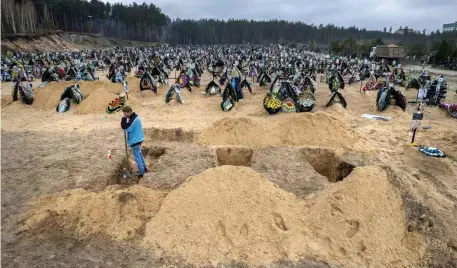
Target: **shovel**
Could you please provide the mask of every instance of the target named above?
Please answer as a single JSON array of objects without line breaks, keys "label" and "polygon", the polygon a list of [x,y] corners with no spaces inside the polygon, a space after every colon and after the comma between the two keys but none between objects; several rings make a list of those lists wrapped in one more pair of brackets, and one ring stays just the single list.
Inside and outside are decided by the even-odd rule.
[{"label": "shovel", "polygon": [[124,137],[125,151],[125,155],[128,162],[128,151],[127,140],[127,136],[125,130],[124,132]]},{"label": "shovel", "polygon": [[124,165],[120,171],[119,177],[118,175],[117,180],[116,184],[130,184],[129,181],[131,177],[131,173],[130,168],[128,157],[127,142],[127,136],[125,132],[124,133],[125,150],[125,154],[126,160],[125,158],[125,163],[121,164]]}]

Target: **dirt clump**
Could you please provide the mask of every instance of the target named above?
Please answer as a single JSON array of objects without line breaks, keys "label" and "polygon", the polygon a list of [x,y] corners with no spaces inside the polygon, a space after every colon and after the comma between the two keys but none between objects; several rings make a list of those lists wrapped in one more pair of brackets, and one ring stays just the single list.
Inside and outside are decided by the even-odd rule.
[{"label": "dirt clump", "polygon": [[144,155],[148,155],[153,157],[154,158],[158,158],[166,153],[166,148],[164,147],[157,147],[159,146],[146,147],[146,146],[142,148],[143,152]]}]

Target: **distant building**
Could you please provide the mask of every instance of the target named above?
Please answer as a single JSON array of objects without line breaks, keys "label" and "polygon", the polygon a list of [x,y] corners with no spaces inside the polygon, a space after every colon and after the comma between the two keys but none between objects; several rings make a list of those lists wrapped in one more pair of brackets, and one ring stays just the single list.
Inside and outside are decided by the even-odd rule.
[{"label": "distant building", "polygon": [[443,24],[443,32],[452,31],[453,31],[457,30],[457,21],[454,23]]},{"label": "distant building", "polygon": [[[404,34],[406,29],[401,27],[399,29],[394,32],[394,34]],[[413,29],[408,28],[408,33],[412,33],[416,31]]]}]

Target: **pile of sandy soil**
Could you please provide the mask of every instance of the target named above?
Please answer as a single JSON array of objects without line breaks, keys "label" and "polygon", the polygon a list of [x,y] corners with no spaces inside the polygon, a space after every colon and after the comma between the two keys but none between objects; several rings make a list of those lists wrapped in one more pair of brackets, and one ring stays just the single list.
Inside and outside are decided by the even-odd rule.
[{"label": "pile of sandy soil", "polygon": [[215,122],[212,126],[199,133],[197,140],[203,144],[226,145],[244,145],[257,147],[272,146],[299,146],[308,145],[330,147],[335,147],[350,148],[357,139],[356,133],[349,129],[345,122],[336,118],[325,112],[295,114],[291,115],[285,114],[267,118],[254,118],[242,117],[238,118],[228,117]]},{"label": "pile of sandy soil", "polygon": [[[79,81],[78,83],[83,94],[86,98],[78,107],[77,112],[78,114],[97,113],[103,113],[105,110],[107,105],[119,94],[124,91],[121,83],[115,83],[105,80],[103,81],[96,81],[92,82],[86,81]],[[52,110],[58,105],[62,93],[65,88],[74,84],[74,82],[64,82],[62,83],[51,83],[42,88],[37,89],[35,92],[35,99],[33,106],[36,108],[44,110]],[[139,104],[139,100],[134,97],[130,100],[133,104]]]},{"label": "pile of sandy soil", "polygon": [[69,231],[73,231],[79,238],[84,239],[96,234],[105,235],[116,240],[125,240],[135,237],[143,226],[144,222],[157,212],[166,193],[142,187],[134,186],[126,189],[119,189],[115,187],[111,187],[104,191],[99,193],[91,192],[81,189],[68,190],[60,193],[41,197],[31,204],[31,215],[27,220],[22,228],[22,231],[33,231],[39,234],[40,228],[49,229],[55,228],[54,224],[63,229]]},{"label": "pile of sandy soil", "polygon": [[40,89],[35,90],[35,99],[32,105],[36,108],[44,110],[50,110],[55,109],[59,102],[64,89],[71,85],[68,83],[51,83]]},{"label": "pile of sandy soil", "polygon": [[133,76],[129,76],[126,78],[128,85],[130,94],[131,93],[136,93],[140,92],[140,86],[139,88],[140,83],[140,79]]},{"label": "pile of sandy soil", "polygon": [[348,111],[340,105],[339,104],[335,104],[325,109],[325,113],[326,112],[335,117],[345,121],[350,120],[350,115]]},{"label": "pile of sandy soil", "polygon": [[305,200],[299,200],[292,194],[281,189],[258,173],[246,167],[222,166],[206,170],[197,176],[191,178],[179,188],[173,191],[165,198],[159,211],[146,226],[144,242],[146,246],[159,247],[172,256],[185,258],[188,262],[200,265],[235,262],[245,262],[252,265],[265,264],[285,259],[295,261],[301,258],[313,258],[354,267],[371,266],[375,267],[388,266],[414,266],[414,262],[424,250],[422,240],[406,230],[406,221],[400,197],[391,186],[383,170],[375,167],[357,168],[343,183],[335,184],[320,193]]},{"label": "pile of sandy soil", "polygon": [[343,182],[333,184],[321,192],[309,196],[305,199],[299,199],[293,194],[283,190],[260,174],[247,167],[223,166],[209,169],[189,179],[177,189],[167,193],[139,186],[133,186],[129,188],[109,187],[105,191],[97,193],[76,189],[41,197],[32,203],[26,221],[21,230],[35,236],[46,236],[58,229],[80,239],[86,239],[97,235],[108,236],[114,240],[123,241],[140,237],[145,231],[142,245],[154,251],[162,250],[165,256],[176,258],[198,265],[241,262],[251,265],[262,265],[283,260],[298,261],[302,259],[323,260],[331,264],[352,267],[415,267],[425,252],[425,244],[419,234],[407,231],[406,220],[399,195],[389,182],[383,169],[371,166],[356,168]]},{"label": "pile of sandy soil", "polygon": [[129,98],[130,99],[126,100],[126,105],[128,105],[132,107],[135,110],[142,105],[142,101],[137,96],[133,94],[129,94]]},{"label": "pile of sandy soil", "polygon": [[78,114],[82,114],[101,113],[105,112],[107,105],[118,96],[114,94],[109,92],[104,88],[99,88],[91,92],[78,106],[76,112]]},{"label": "pile of sandy soil", "polygon": [[[72,109],[75,109],[77,114],[104,113],[108,104],[117,97],[117,95],[123,91],[122,85],[118,83],[112,83],[108,81],[96,81],[92,82],[84,81],[79,81],[80,88],[85,98],[78,106],[72,102]],[[32,106],[40,110],[55,110],[60,100],[61,95],[66,87],[72,86],[75,82],[64,82],[62,83],[51,83],[42,88],[35,90],[35,99]],[[140,106],[141,102],[134,94],[130,94],[127,104],[133,106]],[[11,103],[11,96],[2,96],[2,107],[5,107]]]},{"label": "pile of sandy soil", "polygon": [[118,83],[112,83],[111,81],[105,80],[102,80],[98,81],[79,81],[78,83],[80,86],[81,90],[84,95],[90,95],[94,90],[95,89],[103,88],[108,92],[118,95],[122,92],[123,92],[123,88],[122,84]]}]

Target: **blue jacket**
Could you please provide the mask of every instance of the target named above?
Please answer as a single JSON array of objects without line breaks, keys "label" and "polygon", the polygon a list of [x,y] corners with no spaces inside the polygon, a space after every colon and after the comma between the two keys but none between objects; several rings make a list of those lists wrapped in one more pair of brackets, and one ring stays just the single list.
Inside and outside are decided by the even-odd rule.
[{"label": "blue jacket", "polygon": [[132,113],[131,117],[127,120],[128,118],[124,117],[122,118],[121,125],[122,129],[127,133],[127,143],[129,147],[131,147],[140,144],[144,141],[144,135],[142,127],[141,119],[140,118],[136,113]]}]

